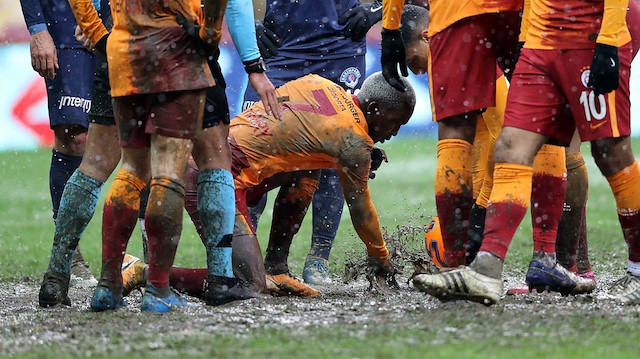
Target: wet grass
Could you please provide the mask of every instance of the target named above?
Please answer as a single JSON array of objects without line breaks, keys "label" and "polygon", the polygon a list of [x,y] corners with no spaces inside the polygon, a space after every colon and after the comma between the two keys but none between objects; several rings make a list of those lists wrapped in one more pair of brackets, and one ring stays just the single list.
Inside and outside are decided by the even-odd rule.
[{"label": "wet grass", "polygon": [[[78,330],[75,350],[66,351],[70,345],[65,341],[47,341],[19,351],[19,357],[63,357],[69,354],[117,357],[142,357],[156,355],[190,357],[240,357],[260,355],[266,357],[512,357],[613,357],[636,357],[640,338],[640,322],[637,310],[609,313],[606,308],[584,312],[585,306],[567,307],[555,313],[553,303],[532,303],[524,299],[515,310],[508,305],[486,308],[475,305],[449,303],[407,313],[406,319],[357,324],[347,321],[336,324],[278,328],[253,326],[239,332],[212,333],[202,329],[180,335],[165,335],[158,339],[151,334],[156,320],[142,320],[146,329],[133,330],[124,337],[99,335],[99,330]],[[53,233],[48,185],[49,150],[31,152],[0,152],[0,282],[23,282],[37,286],[48,261]],[[433,171],[435,167],[435,141],[409,137],[395,140],[383,146],[391,162],[384,164],[371,184],[371,192],[383,226],[392,232],[400,225],[425,225],[435,213],[433,193]],[[587,158],[591,183],[588,208],[590,251],[597,271],[618,275],[626,263],[626,251],[615,212],[615,203],[605,180],[597,171],[591,159]],[[333,275],[341,275],[347,254],[363,249],[345,210],[331,260]],[[185,214],[184,230],[175,265],[191,267],[204,266],[204,248]],[[522,273],[531,254],[530,221],[527,217],[513,242],[507,261],[507,270],[512,273]],[[98,209],[81,242],[83,252],[96,275],[100,264],[100,244],[101,200]],[[300,275],[311,237],[310,215],[308,215],[291,249],[290,266],[293,273]],[[70,320],[88,328],[108,327],[110,323],[131,321],[131,312],[120,312],[98,317],[86,312],[70,311]],[[258,233],[262,248],[266,247],[272,202],[270,201],[260,224]],[[141,256],[141,241],[137,229],[127,251]],[[176,314],[166,319],[188,322],[192,317]],[[0,331],[8,335],[9,325],[0,317]],[[47,320],[48,312],[37,311],[38,322]],[[0,354],[16,352],[0,344]],[[633,142],[636,153],[640,153],[640,141]],[[31,302],[25,309],[27,313],[36,309]],[[136,314],[133,327],[141,325]],[[582,148],[588,154],[588,144]]]}]

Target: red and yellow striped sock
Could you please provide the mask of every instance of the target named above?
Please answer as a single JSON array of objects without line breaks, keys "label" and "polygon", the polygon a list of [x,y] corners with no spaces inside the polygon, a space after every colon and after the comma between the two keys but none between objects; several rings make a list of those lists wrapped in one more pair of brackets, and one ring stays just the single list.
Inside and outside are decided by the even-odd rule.
[{"label": "red and yellow striped sock", "polygon": [[555,248],[558,226],[562,216],[565,192],[567,182],[566,171],[566,160],[564,147],[549,145],[544,145],[537,154],[534,160],[533,167],[531,206],[534,251],[549,253],[555,253]]},{"label": "red and yellow striped sock", "polygon": [[607,178],[616,200],[617,208],[619,219],[629,251],[629,260],[635,262],[640,262],[640,169],[636,160],[634,163],[615,174]]},{"label": "red and yellow striped sock", "polygon": [[448,267],[455,267],[465,264],[466,251],[464,246],[467,241],[468,235],[469,219],[472,203],[471,154],[472,146],[469,142],[462,140],[448,139],[438,141],[437,152],[437,161],[435,181],[435,199],[445,251],[445,261]]},{"label": "red and yellow striped sock", "polygon": [[127,244],[137,221],[141,194],[148,183],[125,169],[121,169],[117,174],[113,183],[107,195],[103,211],[102,236],[102,268],[101,281],[105,282],[110,285],[122,285],[121,267]]},{"label": "red and yellow striped sock", "polygon": [[480,251],[490,252],[504,260],[514,234],[525,215],[530,202],[533,169],[529,166],[505,163],[500,163],[495,165],[494,176],[494,182],[486,217],[484,239]]}]

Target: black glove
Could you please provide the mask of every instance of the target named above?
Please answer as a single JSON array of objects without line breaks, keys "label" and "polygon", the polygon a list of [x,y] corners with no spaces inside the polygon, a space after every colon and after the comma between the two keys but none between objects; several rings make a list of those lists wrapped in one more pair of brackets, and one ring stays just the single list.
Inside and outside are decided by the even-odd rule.
[{"label": "black glove", "polygon": [[95,44],[95,49],[104,55],[106,55],[106,48],[107,40],[109,36],[109,33],[105,35]]},{"label": "black glove", "polygon": [[374,147],[371,152],[371,158],[372,160],[370,168],[369,177],[370,179],[374,179],[376,175],[374,172],[375,171],[380,167],[383,161],[388,163],[388,160],[386,154],[382,149],[375,147]]},{"label": "black glove", "polygon": [[587,86],[593,88],[595,96],[608,93],[619,88],[619,65],[618,48],[616,47],[597,43],[596,46],[594,55],[590,69],[590,74]]},{"label": "black glove", "polygon": [[365,37],[371,27],[382,19],[382,5],[375,2],[373,3],[362,4],[347,11],[340,16],[338,23],[341,25],[347,25],[344,30],[345,37],[351,37],[352,41],[358,41]]},{"label": "black glove", "polygon": [[281,44],[280,40],[276,34],[272,31],[264,26],[264,24],[260,21],[255,21],[255,25],[257,42],[260,53],[263,58],[270,58],[276,56],[278,53],[278,48]]},{"label": "black glove", "polygon": [[209,60],[213,58],[217,49],[217,46],[210,46],[201,38],[199,34],[201,26],[190,23],[185,17],[180,14],[176,16],[177,23],[184,29],[194,42],[196,49],[201,56],[205,57]]},{"label": "black glove", "polygon": [[382,73],[387,82],[398,91],[404,92],[406,91],[406,87],[400,79],[398,72],[398,64],[400,67],[400,72],[404,77],[408,76],[405,48],[401,34],[399,30],[389,30],[383,28],[382,33],[381,49],[382,51],[381,57]]}]

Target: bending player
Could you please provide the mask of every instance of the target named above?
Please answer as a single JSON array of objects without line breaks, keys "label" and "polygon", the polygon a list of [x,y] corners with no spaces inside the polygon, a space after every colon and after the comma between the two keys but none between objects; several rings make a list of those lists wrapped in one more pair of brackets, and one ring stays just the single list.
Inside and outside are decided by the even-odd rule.
[{"label": "bending player", "polygon": [[[419,275],[414,278],[414,285],[440,298],[460,298],[490,304],[497,302],[502,294],[502,269],[508,246],[528,206],[530,196],[533,158],[544,142],[553,141],[568,145],[576,127],[583,141],[591,141],[594,158],[601,171],[607,178],[616,199],[619,217],[629,252],[628,273],[611,287],[610,296],[621,303],[634,303],[640,295],[640,205],[637,194],[640,189],[640,172],[630,147],[629,79],[631,56],[630,36],[625,22],[626,6],[621,7],[618,1],[605,0],[589,7],[589,12],[544,0],[532,0],[530,11],[526,13],[531,22],[524,47],[518,63],[508,98],[505,125],[496,145],[494,183],[488,210],[483,244],[477,257],[469,266],[438,275]],[[584,27],[567,27],[567,22],[574,19]],[[571,108],[572,119],[562,115],[566,105]],[[548,18],[549,9],[565,16]],[[595,42],[591,33],[598,29],[597,23],[601,25]],[[552,79],[548,73],[556,74]]]},{"label": "bending player", "polygon": [[[408,82],[403,80],[407,89],[403,94],[389,86],[379,72],[366,79],[357,97],[348,94],[337,84],[316,75],[309,75],[285,84],[276,91],[282,100],[283,118],[279,121],[266,113],[260,101],[232,121],[230,131],[236,192],[236,213],[233,244],[234,270],[237,277],[259,292],[266,291],[265,270],[260,250],[247,208],[247,201],[260,198],[266,191],[284,184],[290,185],[293,176],[302,187],[290,192],[290,199],[305,199],[294,204],[296,208],[307,207],[317,182],[317,169],[336,167],[341,179],[341,183],[355,229],[367,248],[373,270],[380,284],[395,274],[379,225],[377,213],[371,201],[367,184],[371,160],[371,151],[375,142],[383,142],[396,134],[401,125],[407,123],[415,104],[415,95]],[[188,277],[189,288],[182,287],[190,293],[202,294],[202,288],[207,276],[206,270],[181,270],[173,278]],[[295,224],[303,219],[301,215],[295,221],[287,222],[281,230],[287,232],[286,242],[296,233]],[[216,302],[217,298],[204,295],[207,303]],[[282,224],[274,220],[274,227]],[[289,217],[299,213],[288,212]]]}]

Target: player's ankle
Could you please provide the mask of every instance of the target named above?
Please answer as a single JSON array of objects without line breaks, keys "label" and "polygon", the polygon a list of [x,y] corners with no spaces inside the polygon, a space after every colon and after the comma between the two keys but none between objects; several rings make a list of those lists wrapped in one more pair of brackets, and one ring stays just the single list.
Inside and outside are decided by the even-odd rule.
[{"label": "player's ankle", "polygon": [[469,266],[476,272],[487,276],[496,279],[501,279],[503,269],[504,261],[500,258],[496,256],[489,252],[479,251],[474,261]]}]

